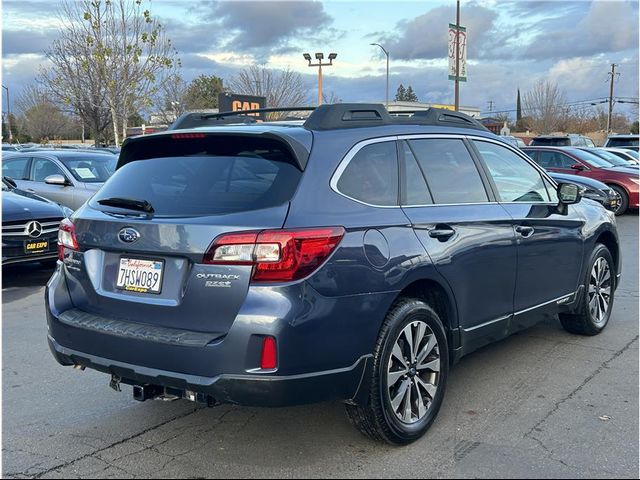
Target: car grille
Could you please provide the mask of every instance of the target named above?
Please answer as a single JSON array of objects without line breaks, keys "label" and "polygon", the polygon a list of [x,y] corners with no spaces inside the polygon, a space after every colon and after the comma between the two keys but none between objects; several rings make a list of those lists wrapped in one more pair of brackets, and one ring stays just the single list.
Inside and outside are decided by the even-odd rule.
[{"label": "car grille", "polygon": [[[20,237],[29,238],[31,237],[27,231],[27,227],[33,220],[27,220],[29,221],[9,222],[2,223],[2,237]],[[35,220],[40,223],[42,230],[40,236],[42,236],[57,231],[62,218]]]}]

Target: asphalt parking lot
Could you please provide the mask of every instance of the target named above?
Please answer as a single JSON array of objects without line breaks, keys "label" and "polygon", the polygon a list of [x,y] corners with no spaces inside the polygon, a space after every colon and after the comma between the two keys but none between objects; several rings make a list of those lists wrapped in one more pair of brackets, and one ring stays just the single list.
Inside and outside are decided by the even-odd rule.
[{"label": "asphalt parking lot", "polygon": [[624,260],[623,282],[617,292],[612,320],[603,335],[588,338],[571,335],[562,330],[557,320],[544,321],[536,327],[465,357],[451,372],[446,399],[437,421],[423,439],[408,447],[394,448],[367,440],[351,427],[340,403],[271,410],[224,406],[206,410],[185,402],[134,402],[129,386],[119,394],[108,388],[108,376],[90,371],[80,372],[58,366],[48,351],[42,291],[50,273],[37,266],[3,268],[2,324],[3,358],[3,477],[67,478],[80,477],[372,477],[587,477],[638,478],[638,213],[618,218]]}]

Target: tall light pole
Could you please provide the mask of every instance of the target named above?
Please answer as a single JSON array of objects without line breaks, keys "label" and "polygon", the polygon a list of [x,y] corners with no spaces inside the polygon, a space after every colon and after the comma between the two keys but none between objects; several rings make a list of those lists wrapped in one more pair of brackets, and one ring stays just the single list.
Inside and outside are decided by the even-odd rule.
[{"label": "tall light pole", "polygon": [[10,118],[10,105],[9,88],[2,84],[2,88],[6,90],[7,102],[7,126],[9,133],[9,143],[12,143],[13,138],[11,129]]},{"label": "tall light pole", "polygon": [[383,46],[377,43],[373,43],[369,44],[372,46],[376,46],[380,47],[386,56],[386,107],[388,111],[389,105],[389,57],[390,59],[389,53]]},{"label": "tall light pole", "polygon": [[333,66],[333,60],[337,57],[337,53],[331,53],[328,55],[329,63],[323,63],[322,61],[324,57],[324,53],[315,53],[315,58],[319,61],[313,65],[311,55],[308,53],[304,53],[303,56],[308,62],[308,67],[318,67],[318,106],[322,105],[322,66]]}]

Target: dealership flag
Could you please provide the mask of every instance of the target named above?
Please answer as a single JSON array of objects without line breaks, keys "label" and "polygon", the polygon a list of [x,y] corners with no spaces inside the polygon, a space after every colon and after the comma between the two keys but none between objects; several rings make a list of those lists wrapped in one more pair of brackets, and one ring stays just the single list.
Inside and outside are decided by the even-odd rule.
[{"label": "dealership flag", "polygon": [[458,78],[459,81],[466,82],[467,78],[466,66],[467,54],[467,35],[465,27],[449,24],[448,37],[449,76],[450,80],[456,80],[456,60],[455,56],[456,48],[456,34],[459,35],[459,50],[458,54],[459,58],[459,66],[460,70]]}]

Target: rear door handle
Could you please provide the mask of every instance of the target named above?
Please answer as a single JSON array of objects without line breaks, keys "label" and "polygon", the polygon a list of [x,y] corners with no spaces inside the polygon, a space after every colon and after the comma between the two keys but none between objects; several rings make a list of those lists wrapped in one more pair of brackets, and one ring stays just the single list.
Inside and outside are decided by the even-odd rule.
[{"label": "rear door handle", "polygon": [[455,233],[455,230],[449,227],[441,226],[442,227],[437,227],[429,231],[429,235],[431,238],[435,238],[441,241],[445,241],[452,237]]},{"label": "rear door handle", "polygon": [[522,237],[527,238],[531,237],[535,231],[533,227],[519,225],[515,227],[516,232],[522,236]]}]

